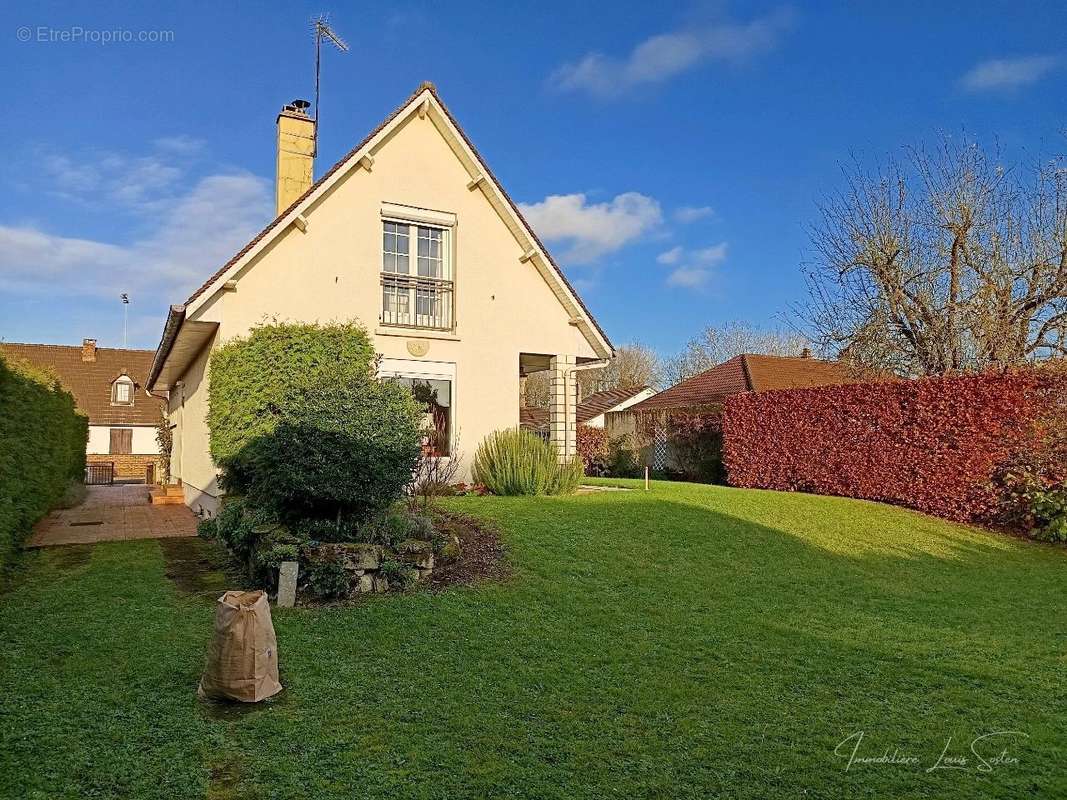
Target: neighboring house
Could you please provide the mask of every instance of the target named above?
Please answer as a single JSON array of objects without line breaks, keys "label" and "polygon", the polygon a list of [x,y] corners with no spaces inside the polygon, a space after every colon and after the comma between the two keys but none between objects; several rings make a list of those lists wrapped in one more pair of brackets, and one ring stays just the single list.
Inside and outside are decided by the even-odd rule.
[{"label": "neighboring house", "polygon": [[[800,358],[754,354],[743,354],[734,357],[633,405],[625,411],[607,414],[606,428],[610,437],[636,433],[638,416],[669,414],[673,412],[696,412],[720,409],[728,396],[746,391],[763,392],[773,390],[852,383],[860,380],[842,362],[818,360],[806,352]],[[656,426],[651,453],[645,455],[655,469],[671,465],[670,450],[662,426]]]},{"label": "neighboring house", "polygon": [[632,406],[630,410],[635,413],[698,409],[721,404],[729,395],[747,391],[764,391],[850,383],[858,381],[841,362],[814,359],[807,350],[801,357],[788,357],[757,354],[741,354],[687,379]]},{"label": "neighboring house", "polygon": [[85,339],[80,347],[37,344],[0,343],[0,353],[53,371],[63,385],[73,396],[78,408],[89,420],[87,463],[114,463],[116,479],[144,479],[149,465],[158,471],[159,451],[156,434],[161,412],[161,400],[146,393],[144,386],[154,355],[154,351],[108,348],[98,348],[95,339]]},{"label": "neighboring house", "polygon": [[[607,414],[624,410],[654,394],[654,390],[646,386],[632,388],[603,390],[590,395],[576,405],[576,424],[597,428],[604,428]],[[520,425],[546,437],[549,429],[549,409],[525,407],[520,409]]]},{"label": "neighboring house", "polygon": [[416,396],[437,395],[427,414],[437,429],[433,439],[442,457],[463,457],[460,474],[467,475],[474,452],[487,433],[519,424],[520,379],[544,369],[551,373],[553,403],[549,411],[550,438],[562,458],[574,455],[576,430],[574,394],[578,370],[600,366],[614,353],[610,342],[429,83],[421,86],[365,139],[312,185],[315,126],[302,100],[286,106],[277,117],[276,219],[182,304],[171,307],[147,383],[151,390],[169,393],[168,411],[173,427],[172,474],[181,481],[188,505],[213,515],[218,505],[217,469],[210,456],[206,419],[210,352],[228,339],[247,334],[253,325],[270,318],[306,322],[356,319],[366,325],[381,358],[380,373],[410,383]]}]

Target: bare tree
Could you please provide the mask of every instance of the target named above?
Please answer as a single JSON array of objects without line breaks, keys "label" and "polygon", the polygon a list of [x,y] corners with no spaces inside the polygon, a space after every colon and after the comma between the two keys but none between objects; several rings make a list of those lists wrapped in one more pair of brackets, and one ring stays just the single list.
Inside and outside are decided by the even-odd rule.
[{"label": "bare tree", "polygon": [[615,356],[605,368],[578,372],[578,379],[583,398],[593,393],[610,389],[628,389],[643,386],[660,386],[662,364],[659,356],[652,348],[637,342],[618,347]]},{"label": "bare tree", "polygon": [[1067,354],[1067,160],[1060,156],[1030,169],[1003,168],[995,151],[990,155],[977,145],[944,136],[933,150],[910,148],[903,162],[893,161],[867,172],[855,164],[845,170],[845,187],[820,205],[821,219],[811,231],[818,260],[806,268],[810,302],[798,311],[817,344],[862,366],[912,375],[975,369]]},{"label": "bare tree", "polygon": [[737,321],[718,326],[708,326],[697,337],[691,338],[680,354],[667,360],[664,366],[665,385],[673,385],[738,355],[749,353],[789,356],[800,356],[809,344],[807,338],[796,332],[759,329],[746,322]]}]

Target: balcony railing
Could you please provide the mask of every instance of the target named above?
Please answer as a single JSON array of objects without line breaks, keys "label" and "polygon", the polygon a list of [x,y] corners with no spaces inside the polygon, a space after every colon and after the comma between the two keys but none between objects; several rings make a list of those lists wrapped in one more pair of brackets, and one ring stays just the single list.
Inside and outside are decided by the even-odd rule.
[{"label": "balcony railing", "polygon": [[401,274],[381,273],[382,307],[381,321],[383,325],[441,330],[451,330],[453,326],[453,281]]}]

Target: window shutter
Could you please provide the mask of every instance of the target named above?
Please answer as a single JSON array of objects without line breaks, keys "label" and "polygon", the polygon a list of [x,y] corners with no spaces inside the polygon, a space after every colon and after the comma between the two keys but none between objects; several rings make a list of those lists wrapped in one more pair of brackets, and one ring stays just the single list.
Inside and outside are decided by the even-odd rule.
[{"label": "window shutter", "polygon": [[110,445],[109,452],[112,454],[132,454],[132,429],[122,429],[112,428],[110,431]]}]

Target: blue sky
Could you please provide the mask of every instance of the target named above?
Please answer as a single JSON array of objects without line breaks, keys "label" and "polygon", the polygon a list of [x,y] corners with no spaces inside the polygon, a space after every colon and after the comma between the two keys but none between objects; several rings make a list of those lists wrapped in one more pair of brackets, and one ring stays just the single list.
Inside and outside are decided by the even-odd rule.
[{"label": "blue sky", "polygon": [[[841,184],[840,165],[854,156],[866,163],[945,131],[999,144],[1009,162],[1067,150],[1067,5],[1057,3],[605,3],[363,5],[333,8],[332,23],[352,44],[351,53],[325,53],[319,175],[424,80],[431,80],[508,190],[520,203],[616,344],[638,339],[670,354],[706,325],[741,319],[772,327],[804,292],[799,265],[811,255],[807,237],[818,199]],[[156,347],[167,304],[178,303],[268,221],[271,214],[275,113],[285,101],[312,94],[311,18],[322,5],[184,3],[165,10],[106,3],[44,3],[8,10],[0,36],[0,74],[7,75],[8,132],[0,207],[0,339],[71,344],[93,335],[106,347],[122,344],[121,291],[130,292],[130,346]],[[165,31],[163,42],[100,42],[111,31]]]}]

